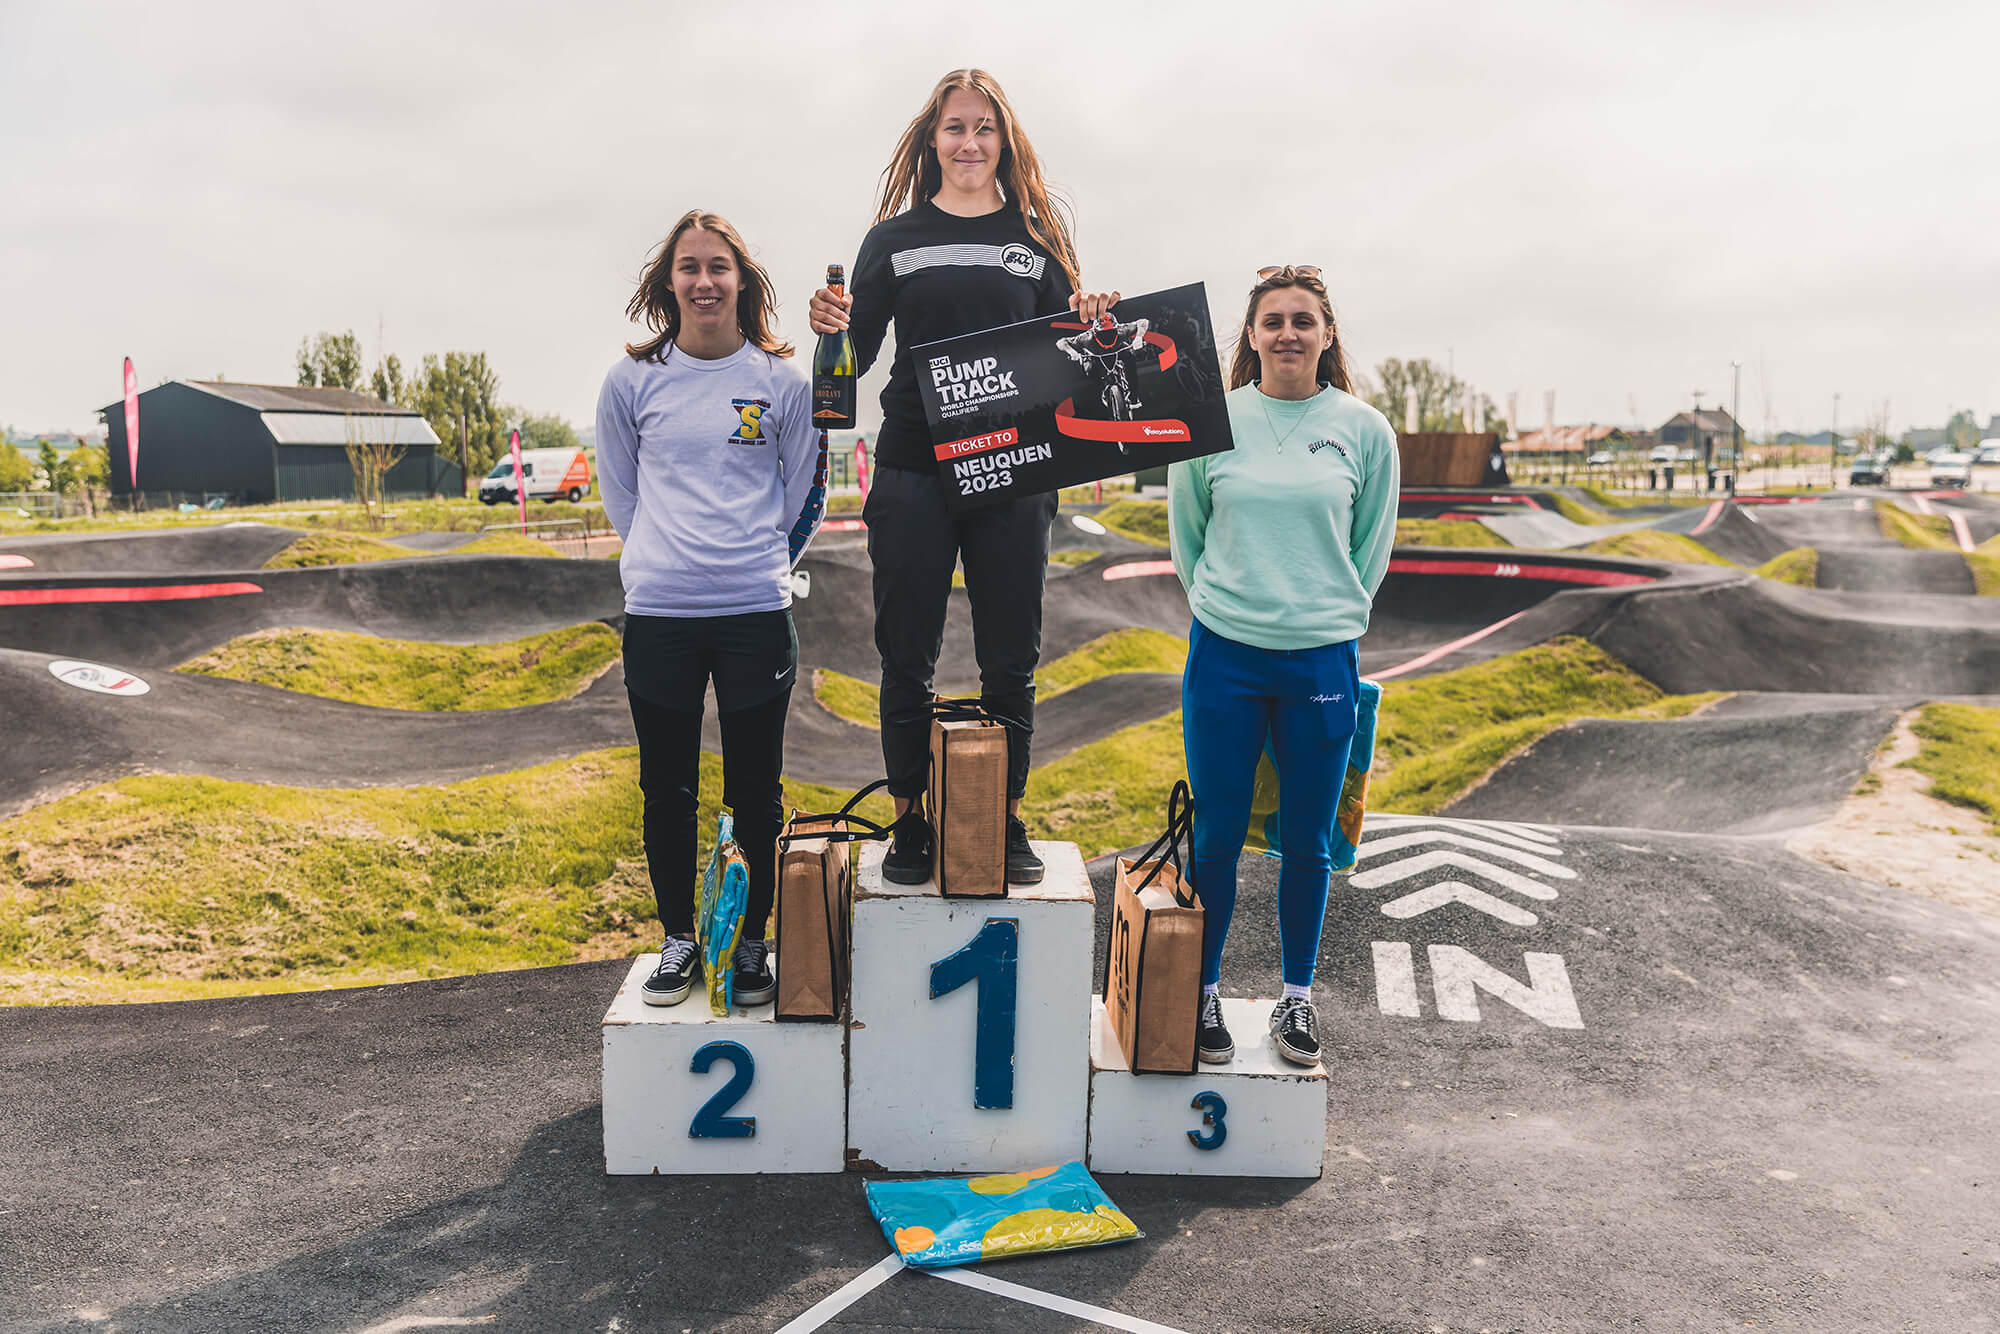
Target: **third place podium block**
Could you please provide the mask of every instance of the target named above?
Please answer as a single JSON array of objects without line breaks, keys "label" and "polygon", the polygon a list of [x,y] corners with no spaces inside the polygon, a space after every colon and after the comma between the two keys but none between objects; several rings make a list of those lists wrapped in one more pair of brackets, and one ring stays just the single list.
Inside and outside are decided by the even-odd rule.
[{"label": "third place podium block", "polygon": [[898,886],[881,877],[882,844],[864,845],[855,884],[847,1146],[851,1166],[894,1171],[968,1172],[1006,1170],[1079,1158],[1086,1144],[1094,897],[1079,851],[1070,843],[1035,842],[1047,870],[1039,885],[1010,887],[1007,898],[942,898],[933,885]]},{"label": "third place podium block", "polygon": [[1133,1074],[1099,998],[1091,998],[1091,1096],[1088,1165],[1095,1172],[1261,1177],[1318,1178],[1322,1171],[1328,1081],[1323,1066],[1301,1067],[1281,1058],[1267,1029],[1274,1000],[1223,999],[1224,1021],[1237,1045],[1233,1060],[1223,1065],[1200,1065],[1193,1074]]}]

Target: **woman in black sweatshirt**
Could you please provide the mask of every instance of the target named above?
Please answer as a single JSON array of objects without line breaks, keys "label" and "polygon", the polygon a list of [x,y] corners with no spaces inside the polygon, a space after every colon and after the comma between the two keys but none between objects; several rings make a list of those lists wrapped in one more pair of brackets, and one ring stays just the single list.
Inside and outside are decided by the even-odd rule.
[{"label": "woman in black sweatshirt", "polygon": [[1053,493],[1017,498],[954,516],[948,507],[909,348],[1070,308],[1088,323],[1110,308],[1119,293],[1078,293],[1078,269],[1068,221],[1046,189],[1039,161],[997,82],[979,69],[946,74],[904,134],[887,169],[876,222],[863,241],[846,296],[822,288],[812,297],[810,323],[817,334],[849,328],[862,372],[873,363],[893,319],[899,351],[880,399],[884,418],[875,446],[876,472],[864,511],[873,570],[876,640],[882,663],[881,730],[886,772],[898,815],[883,874],[896,883],[917,884],[930,878],[932,831],[922,803],[929,757],[929,704],[955,566],[963,563],[984,703],[1009,729],[1007,880],[1035,884],[1044,874],[1017,813],[1029,770],[1049,533],[1059,498]]}]

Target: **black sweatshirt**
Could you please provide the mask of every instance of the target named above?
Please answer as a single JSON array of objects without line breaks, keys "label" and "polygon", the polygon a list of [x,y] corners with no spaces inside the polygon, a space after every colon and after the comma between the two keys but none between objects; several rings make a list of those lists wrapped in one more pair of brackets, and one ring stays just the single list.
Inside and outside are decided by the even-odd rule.
[{"label": "black sweatshirt", "polygon": [[877,359],[890,319],[895,321],[898,353],[880,398],[883,420],[873,455],[876,465],[933,473],[939,469],[909,349],[925,343],[1066,311],[1073,288],[1056,257],[1030,237],[1019,208],[1011,202],[992,213],[970,218],[949,214],[928,201],[874,226],[864,238],[851,280],[850,333],[863,374]]}]

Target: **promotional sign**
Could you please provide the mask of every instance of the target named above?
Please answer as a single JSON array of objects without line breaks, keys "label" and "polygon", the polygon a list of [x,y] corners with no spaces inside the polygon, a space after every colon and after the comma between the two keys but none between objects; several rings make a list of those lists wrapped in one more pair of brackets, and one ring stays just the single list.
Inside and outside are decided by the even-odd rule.
[{"label": "promotional sign", "polygon": [[1123,300],[1101,320],[1086,326],[1072,311],[917,346],[912,353],[949,505],[962,510],[1232,449],[1222,376],[1202,283]]},{"label": "promotional sign", "polygon": [[138,415],[138,396],[135,373],[131,359],[126,357],[123,366],[124,412],[132,490],[137,491]]},{"label": "promotional sign", "polygon": [[521,528],[525,534],[526,524],[526,511],[525,507],[526,487],[520,444],[520,435],[518,429],[510,431],[510,449]]}]

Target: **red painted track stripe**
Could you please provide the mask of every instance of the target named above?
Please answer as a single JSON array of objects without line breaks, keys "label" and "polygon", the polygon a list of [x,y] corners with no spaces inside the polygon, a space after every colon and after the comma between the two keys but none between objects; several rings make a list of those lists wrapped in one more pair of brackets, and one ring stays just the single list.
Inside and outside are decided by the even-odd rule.
[{"label": "red painted track stripe", "polygon": [[1725,506],[1725,502],[1717,501],[1712,503],[1704,517],[1692,531],[1693,535],[1699,535],[1712,526],[1719,518]]},{"label": "red painted track stripe", "polygon": [[6,553],[0,553],[0,569],[9,569],[30,568],[35,564],[30,558],[16,554]]},{"label": "red painted track stripe", "polygon": [[827,519],[820,525],[823,531],[846,532],[865,530],[866,525],[864,521],[857,519]]},{"label": "red painted track stripe", "polygon": [[1595,568],[1477,560],[1457,561],[1396,557],[1391,560],[1388,571],[1398,573],[1518,578],[1598,586],[1620,586],[1656,582],[1656,576],[1631,572]]},{"label": "red painted track stripe", "polygon": [[247,582],[232,583],[16,589],[0,588],[0,606],[165,601],[197,599],[263,593],[263,587]]},{"label": "red painted track stripe", "polygon": [[1976,544],[1973,542],[1967,522],[1961,513],[1953,511],[1947,514],[1962,553],[1976,551]]},{"label": "red painted track stripe", "polygon": [[1486,503],[1523,505],[1538,510],[1542,508],[1533,496],[1517,495],[1482,495],[1462,493],[1421,493],[1404,491],[1400,493],[1399,499],[1430,502]]},{"label": "red painted track stripe", "polygon": [[1379,681],[1393,678],[1429,665],[1500,630],[1526,614],[1526,610],[1513,614],[1484,628],[1432,650],[1414,659],[1382,671],[1363,673],[1366,679]]},{"label": "red painted track stripe", "polygon": [[1171,560],[1132,562],[1111,567],[1102,572],[1102,580],[1109,581],[1157,575],[1172,575],[1175,569]]}]

